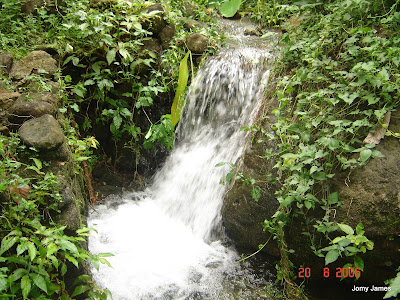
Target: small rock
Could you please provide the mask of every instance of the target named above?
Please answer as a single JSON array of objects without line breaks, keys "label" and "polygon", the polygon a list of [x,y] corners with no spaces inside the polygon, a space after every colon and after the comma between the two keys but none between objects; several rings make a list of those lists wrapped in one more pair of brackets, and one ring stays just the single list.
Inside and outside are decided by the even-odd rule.
[{"label": "small rock", "polygon": [[146,58],[150,58],[149,52],[151,52],[157,56],[157,57],[161,55],[162,51],[162,48],[158,39],[154,38],[151,38],[151,39],[143,41],[143,45],[141,47],[141,51],[140,51]]},{"label": "small rock", "polygon": [[0,53],[0,75],[8,76],[12,66],[14,57],[13,56],[11,53],[6,52],[4,53]]},{"label": "small rock", "polygon": [[57,70],[57,62],[51,56],[51,55],[44,51],[31,51],[27,56],[23,58],[19,61],[13,64],[10,75],[13,79],[20,79],[25,77],[31,74],[35,70],[41,70],[45,71],[47,76],[53,76]]},{"label": "small rock", "polygon": [[192,2],[185,1],[184,3],[183,1],[184,11],[185,15],[187,16],[191,16],[195,15],[198,11],[199,8],[196,3],[192,1]]},{"label": "small rock", "polygon": [[191,33],[187,38],[187,46],[192,52],[200,54],[204,52],[208,46],[209,42],[208,38],[200,34],[196,33]]},{"label": "small rock", "polygon": [[23,142],[29,146],[33,146],[41,150],[48,150],[57,148],[63,144],[64,140],[64,135],[62,131],[58,122],[52,115],[47,114],[37,118],[35,118],[25,122],[19,129],[19,133]]},{"label": "small rock", "polygon": [[7,109],[12,106],[17,99],[20,95],[20,93],[16,92],[9,92],[3,89],[1,89],[0,92],[0,110],[4,110]]},{"label": "small rock", "polygon": [[35,117],[39,117],[43,115],[48,114],[52,115],[55,111],[54,106],[47,102],[26,102],[24,103],[17,103],[13,105],[10,109],[10,112],[15,115],[19,117],[28,117],[30,116]]},{"label": "small rock", "polygon": [[0,133],[6,136],[10,135],[9,134],[9,128],[6,126],[0,126]]},{"label": "small rock", "polygon": [[33,13],[35,14],[38,7],[41,7],[50,5],[51,1],[49,0],[23,0],[22,3],[21,11],[25,14],[27,15]]},{"label": "small rock", "polygon": [[29,92],[26,94],[24,94],[19,97],[16,104],[18,103],[35,102],[45,102],[57,107],[59,103],[59,100],[53,93],[49,92]]},{"label": "small rock", "polygon": [[148,30],[154,33],[155,36],[159,35],[163,28],[167,26],[167,24],[164,20],[164,10],[161,4],[156,4],[149,6],[147,10],[147,13],[153,13],[151,17],[149,23],[148,21],[144,22],[143,27]]},{"label": "small rock", "polygon": [[203,23],[200,22],[192,19],[186,19],[184,22],[184,28],[188,30],[191,30],[196,28],[200,28],[204,27]]},{"label": "small rock", "polygon": [[170,24],[165,27],[164,27],[160,33],[160,38],[162,43],[162,47],[165,49],[169,48],[169,45],[175,35],[176,29],[174,24]]},{"label": "small rock", "polygon": [[244,33],[244,35],[256,36],[261,37],[263,34],[263,32],[261,28],[259,27],[252,29],[246,29]]}]

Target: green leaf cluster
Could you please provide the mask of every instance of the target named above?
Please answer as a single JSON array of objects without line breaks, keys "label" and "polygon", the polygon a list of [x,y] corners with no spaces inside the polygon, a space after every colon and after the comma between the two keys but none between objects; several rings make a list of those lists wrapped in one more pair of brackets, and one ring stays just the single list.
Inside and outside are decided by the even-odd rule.
[{"label": "green leaf cluster", "polygon": [[[92,255],[85,249],[84,244],[90,230],[84,227],[79,230],[72,236],[65,233],[66,227],[53,223],[52,218],[59,210],[59,206],[61,202],[60,183],[57,177],[53,173],[45,171],[48,163],[32,155],[32,149],[26,149],[15,133],[8,137],[0,134],[0,191],[2,199],[0,206],[1,211],[0,226],[0,298],[33,299],[73,299],[84,292],[87,299],[107,299],[108,292],[102,290],[94,284],[91,278],[86,275],[79,276],[72,286],[66,286],[65,275],[73,268],[83,268],[89,262],[98,267],[99,263],[109,264],[104,258],[109,254]],[[31,187],[26,196],[16,192],[18,188]],[[11,194],[7,196],[9,190]]]},{"label": "green leaf cluster", "polygon": [[[375,144],[367,144],[363,142],[366,136],[382,125],[384,116],[398,107],[400,97],[399,56],[400,52],[399,27],[399,2],[355,0],[320,2],[311,0],[303,1],[276,0],[272,1],[247,1],[244,8],[253,13],[252,17],[267,25],[284,29],[280,41],[281,51],[275,67],[275,91],[270,94],[278,99],[279,107],[273,111],[277,121],[273,126],[274,134],[266,134],[265,139],[274,139],[279,147],[276,153],[266,152],[266,159],[275,158],[278,175],[276,181],[282,185],[276,195],[281,207],[271,219],[264,222],[264,229],[274,234],[277,239],[284,239],[282,228],[289,224],[294,217],[302,217],[310,229],[303,234],[310,236],[311,246],[316,253],[319,247],[315,244],[317,234],[324,234],[329,241],[329,234],[335,234],[337,230],[348,230],[347,235],[335,240],[324,252],[327,264],[342,256],[353,256],[372,249],[372,243],[362,234],[352,234],[346,224],[337,224],[332,216],[336,207],[341,204],[338,193],[331,191],[330,180],[339,171],[348,171],[367,164],[370,159],[384,156],[375,149]],[[307,217],[309,209],[323,209],[324,216],[322,220],[312,220]]]}]

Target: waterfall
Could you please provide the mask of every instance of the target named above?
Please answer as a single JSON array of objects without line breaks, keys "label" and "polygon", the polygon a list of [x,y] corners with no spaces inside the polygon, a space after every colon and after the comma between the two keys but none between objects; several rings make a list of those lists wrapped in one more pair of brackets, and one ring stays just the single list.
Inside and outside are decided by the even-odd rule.
[{"label": "waterfall", "polygon": [[219,162],[235,162],[241,155],[246,139],[246,134],[241,128],[252,124],[261,101],[269,73],[268,69],[270,54],[264,50],[248,47],[240,47],[221,51],[218,55],[209,58],[193,80],[187,95],[185,109],[177,129],[175,147],[163,166],[156,174],[151,185],[144,192],[126,193],[121,199],[109,200],[103,205],[99,205],[89,216],[89,227],[95,228],[99,232],[89,238],[89,248],[92,253],[112,253],[116,256],[107,258],[113,267],[101,266],[99,271],[93,270],[94,279],[102,287],[108,288],[112,293],[114,299],[236,299],[226,286],[226,282],[242,271],[240,265],[236,263],[239,254],[222,243],[221,217],[220,213],[225,186],[220,184],[220,180],[229,172],[229,166],[215,167]]}]

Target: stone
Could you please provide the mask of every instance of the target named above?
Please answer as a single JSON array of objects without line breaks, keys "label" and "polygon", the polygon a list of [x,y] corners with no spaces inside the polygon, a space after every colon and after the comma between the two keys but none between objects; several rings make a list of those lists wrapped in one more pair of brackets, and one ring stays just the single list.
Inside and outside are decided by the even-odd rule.
[{"label": "stone", "polygon": [[159,34],[162,43],[162,47],[165,49],[169,48],[170,43],[175,35],[176,29],[174,24],[169,24],[161,30],[160,35]]},{"label": "stone", "polygon": [[195,53],[200,54],[201,54],[207,49],[209,42],[208,38],[200,34],[196,33],[193,33],[188,36],[186,41],[188,49]]},{"label": "stone", "polygon": [[141,47],[140,53],[143,55],[147,58],[153,57],[152,56],[149,52],[150,52],[157,56],[158,58],[162,53],[162,47],[158,39],[154,38],[152,38],[142,42],[143,44]]},{"label": "stone", "polygon": [[33,71],[38,72],[41,70],[46,72],[45,76],[52,77],[57,70],[57,64],[56,60],[51,57],[51,55],[44,51],[38,50],[40,51],[33,51],[19,61],[13,64],[11,69],[10,76],[14,79],[21,79],[25,77],[30,75]]},{"label": "stone", "polygon": [[23,117],[39,117],[46,114],[50,114],[51,115],[55,113],[55,111],[54,106],[47,102],[26,102],[22,103],[17,103],[13,105],[10,109],[10,113],[16,115],[14,116]]},{"label": "stone", "polygon": [[51,2],[51,0],[24,0],[23,2],[22,0],[22,5],[21,9],[23,13],[27,15],[32,13],[36,13],[36,10],[38,7],[49,6]]},{"label": "stone", "polygon": [[[250,253],[256,251],[259,245],[265,243],[267,236],[263,229],[263,224],[264,220],[272,216],[280,205],[276,199],[275,192],[278,188],[277,185],[265,181],[265,174],[274,172],[273,166],[276,163],[272,160],[263,159],[259,153],[265,153],[265,149],[263,145],[253,142],[246,150],[243,157],[243,163],[240,171],[244,174],[245,178],[254,178],[257,182],[257,186],[261,191],[260,199],[256,202],[251,195],[252,185],[243,186],[241,182],[237,181],[226,193],[223,201],[222,216],[224,228],[227,235],[234,243],[235,247],[240,250]],[[275,245],[271,242],[265,249],[271,254],[278,255]],[[270,141],[267,148],[276,149],[274,142]]]},{"label": "stone", "polygon": [[184,28],[188,30],[197,29],[195,28],[200,28],[204,27],[204,24],[198,21],[191,19],[186,19],[184,22]]},{"label": "stone", "polygon": [[49,92],[29,92],[25,94],[22,94],[18,99],[16,105],[17,103],[36,102],[45,102],[50,104],[54,106],[54,107],[58,107],[59,103],[59,100],[53,93]]},{"label": "stone", "polygon": [[183,2],[184,9],[183,11],[186,16],[191,16],[195,15],[198,11],[199,10],[199,6],[194,2],[193,1],[189,2],[190,1],[187,1]]},{"label": "stone", "polygon": [[10,53],[6,52],[4,53],[0,53],[0,75],[8,76],[12,66],[14,58],[12,54]]},{"label": "stone", "polygon": [[64,142],[61,146],[54,149],[52,149],[48,151],[44,151],[40,153],[40,158],[44,160],[51,161],[65,162],[73,159],[72,154],[68,147],[66,142]]},{"label": "stone", "polygon": [[261,37],[263,35],[263,31],[262,31],[261,27],[255,27],[257,28],[250,29],[246,29],[244,33],[244,35],[247,35]]},{"label": "stone", "polygon": [[20,93],[16,92],[8,92],[8,91],[4,89],[0,89],[0,110],[5,110],[11,107],[20,96]]},{"label": "stone", "polygon": [[167,24],[164,19],[164,10],[161,4],[156,4],[149,6],[147,9],[147,13],[151,14],[149,21],[144,22],[143,25],[144,28],[152,32],[157,37],[162,30],[162,29],[167,26]]},{"label": "stone", "polygon": [[33,146],[40,150],[49,150],[54,149],[60,147],[63,143],[65,138],[63,133],[58,122],[52,115],[47,114],[37,118],[35,118],[27,121],[20,127],[19,132],[22,141],[29,146]]}]

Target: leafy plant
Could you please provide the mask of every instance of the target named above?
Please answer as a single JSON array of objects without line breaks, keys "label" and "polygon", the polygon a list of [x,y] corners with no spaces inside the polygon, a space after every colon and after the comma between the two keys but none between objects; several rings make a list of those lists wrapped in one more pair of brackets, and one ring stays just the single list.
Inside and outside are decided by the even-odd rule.
[{"label": "leafy plant", "polygon": [[[357,227],[355,235],[347,224],[339,223],[346,234],[331,241],[327,235],[340,229],[330,213],[341,204],[337,192],[330,192],[329,181],[338,171],[349,170],[367,164],[370,159],[383,156],[373,144],[363,143],[364,138],[382,124],[385,115],[396,108],[399,103],[399,41],[396,31],[398,27],[398,2],[373,2],[361,0],[333,1],[323,4],[318,1],[303,1],[297,2],[281,0],[268,2],[262,1],[250,1],[245,3],[245,9],[252,11],[254,18],[268,25],[279,26],[284,29],[280,43],[282,51],[276,65],[275,95],[280,107],[273,111],[278,121],[273,126],[275,136],[265,133],[265,139],[275,139],[279,151],[266,153],[266,159],[275,158],[279,176],[275,180],[282,185],[276,195],[281,207],[270,220],[264,221],[264,229],[273,234],[281,246],[281,269],[284,279],[291,283],[290,266],[283,230],[295,217],[302,216],[306,224],[312,224],[315,231],[306,232],[310,237],[323,233],[332,244],[320,250],[312,243],[313,250],[329,263],[343,256],[357,257],[354,262],[360,266],[362,261],[359,255],[372,248],[373,243],[365,237],[362,229]],[[306,216],[310,209],[321,209],[326,212],[322,220],[312,220]]]},{"label": "leafy plant", "polygon": [[220,4],[219,9],[220,12],[222,16],[228,18],[232,17],[236,14],[239,9],[242,2],[241,0],[229,0]]},{"label": "leafy plant", "polygon": [[[329,264],[336,261],[342,254],[349,257],[354,255],[354,264],[355,268],[360,268],[363,272],[364,265],[363,260],[356,254],[360,253],[364,253],[368,250],[372,250],[374,243],[364,236],[364,226],[360,222],[356,228],[356,234],[354,234],[354,230],[348,225],[338,223],[336,226],[347,235],[343,236],[339,236],[330,241],[331,246],[326,247],[319,250],[314,253],[321,257],[325,257],[325,265]],[[324,256],[323,252],[327,252]],[[348,265],[344,266],[348,268]]]},{"label": "leafy plant", "polygon": [[[66,227],[55,224],[52,220],[52,215],[59,210],[59,205],[61,201],[58,178],[52,172],[44,172],[47,164],[28,152],[35,149],[26,149],[15,133],[8,137],[0,135],[0,192],[2,192],[0,234],[1,239],[0,252],[0,295],[10,298],[25,299],[47,299],[51,298],[64,299],[70,299],[85,292],[89,298],[106,299],[109,293],[98,288],[87,275],[79,276],[72,287],[66,286],[64,277],[71,268],[82,268],[89,262],[98,267],[99,263],[109,264],[105,259],[109,254],[92,255],[83,246],[90,230],[84,227],[78,230],[74,236],[67,235],[64,231]],[[30,156],[29,162],[22,162],[26,156]],[[8,190],[11,196],[5,196]]]}]

